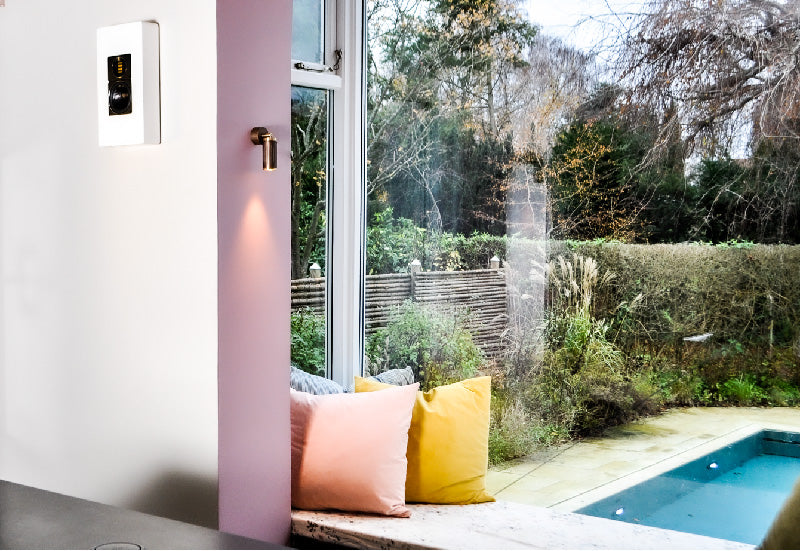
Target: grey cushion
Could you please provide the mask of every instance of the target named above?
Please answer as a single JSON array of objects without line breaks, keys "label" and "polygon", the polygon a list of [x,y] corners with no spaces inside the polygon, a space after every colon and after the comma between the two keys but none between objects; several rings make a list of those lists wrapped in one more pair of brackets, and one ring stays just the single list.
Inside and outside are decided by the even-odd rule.
[{"label": "grey cushion", "polygon": [[328,394],[336,394],[345,392],[342,386],[332,380],[322,377],[307,373],[292,365],[290,376],[290,385],[292,389],[299,391],[317,395]]},{"label": "grey cushion", "polygon": [[400,386],[413,384],[414,380],[414,373],[412,367],[408,367],[401,369],[395,369],[389,370],[368,378],[380,382]]}]

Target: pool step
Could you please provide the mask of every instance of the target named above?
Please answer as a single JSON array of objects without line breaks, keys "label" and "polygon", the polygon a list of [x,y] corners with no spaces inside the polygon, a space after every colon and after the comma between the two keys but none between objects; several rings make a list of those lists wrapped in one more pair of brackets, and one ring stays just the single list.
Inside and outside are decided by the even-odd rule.
[{"label": "pool step", "polygon": [[763,431],[762,448],[762,453],[770,455],[778,455],[796,458],[800,458],[800,434],[796,433],[768,430]]}]

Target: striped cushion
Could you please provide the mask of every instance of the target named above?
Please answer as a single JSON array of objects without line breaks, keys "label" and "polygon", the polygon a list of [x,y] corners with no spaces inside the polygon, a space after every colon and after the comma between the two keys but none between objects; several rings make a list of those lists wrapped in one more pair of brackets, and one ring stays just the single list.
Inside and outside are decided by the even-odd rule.
[{"label": "striped cushion", "polygon": [[388,384],[400,386],[414,384],[414,373],[412,367],[407,367],[402,369],[392,369],[371,377],[369,379]]},{"label": "striped cushion", "polygon": [[307,373],[292,365],[290,376],[290,387],[297,391],[318,395],[343,393],[344,391],[341,385],[332,380]]}]

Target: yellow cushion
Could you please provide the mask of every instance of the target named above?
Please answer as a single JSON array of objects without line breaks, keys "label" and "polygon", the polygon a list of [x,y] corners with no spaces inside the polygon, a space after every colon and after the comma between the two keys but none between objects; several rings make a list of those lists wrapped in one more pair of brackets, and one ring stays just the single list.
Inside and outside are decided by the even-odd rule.
[{"label": "yellow cushion", "polygon": [[[406,483],[406,502],[449,504],[481,503],[495,500],[486,492],[485,482],[488,460],[488,443],[491,389],[491,377],[480,377],[434,388],[426,392],[418,392],[412,415],[407,451],[408,467]],[[356,376],[355,381],[355,392],[367,392],[385,389],[393,386]]]}]

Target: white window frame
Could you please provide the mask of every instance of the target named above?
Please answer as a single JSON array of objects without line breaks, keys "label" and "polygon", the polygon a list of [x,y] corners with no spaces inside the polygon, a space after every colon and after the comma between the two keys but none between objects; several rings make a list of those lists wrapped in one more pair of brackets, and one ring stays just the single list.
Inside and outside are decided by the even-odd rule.
[{"label": "white window frame", "polygon": [[291,85],[329,90],[328,144],[329,168],[327,179],[326,300],[326,375],[347,388],[352,388],[354,375],[363,375],[364,331],[363,327],[365,226],[366,207],[365,186],[365,81],[364,77],[365,39],[363,0],[327,0],[325,8],[325,63],[332,67],[337,61],[337,49],[341,54],[335,72],[320,72],[295,68],[296,60],[292,60]]}]

